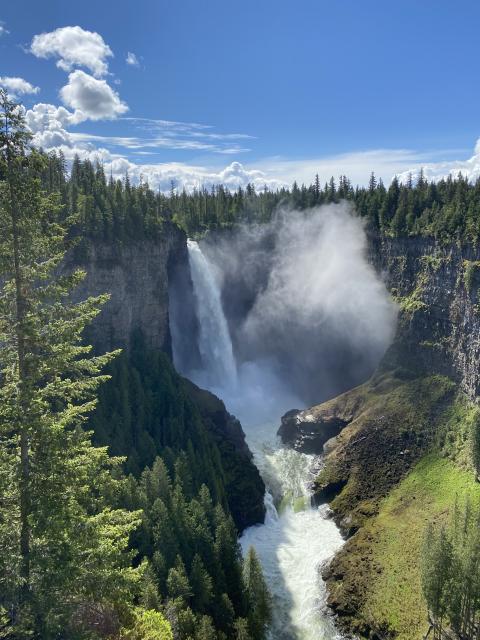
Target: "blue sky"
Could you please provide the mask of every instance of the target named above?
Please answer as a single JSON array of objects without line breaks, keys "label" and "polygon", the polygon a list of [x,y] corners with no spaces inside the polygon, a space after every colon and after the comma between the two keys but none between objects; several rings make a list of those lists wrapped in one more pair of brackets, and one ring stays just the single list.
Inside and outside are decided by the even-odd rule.
[{"label": "blue sky", "polygon": [[[141,0],[122,2],[84,0],[80,3],[30,1],[5,5],[0,10],[4,31],[0,38],[0,77],[25,102],[37,141],[49,149],[60,145],[67,154],[97,156],[118,175],[127,170],[135,177],[146,176],[153,185],[162,188],[173,179],[186,186],[220,180],[232,185],[250,180],[275,185],[294,180],[309,181],[318,169],[323,179],[346,172],[358,183],[365,180],[372,168],[388,181],[394,174],[424,166],[432,177],[461,169],[476,177],[480,163],[474,150],[479,133],[478,30],[480,23],[480,3],[469,0],[459,5],[447,0],[403,0],[395,3],[384,0],[261,0],[236,3],[217,0]],[[36,93],[22,93],[8,78],[24,79],[39,89]],[[69,113],[54,111],[62,105]]]}]

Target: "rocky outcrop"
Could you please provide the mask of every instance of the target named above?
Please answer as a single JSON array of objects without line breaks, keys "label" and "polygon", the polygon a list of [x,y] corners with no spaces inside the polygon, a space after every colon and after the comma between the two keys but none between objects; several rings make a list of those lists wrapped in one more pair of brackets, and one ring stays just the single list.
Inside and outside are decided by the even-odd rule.
[{"label": "rocky outcrop", "polygon": [[317,453],[324,447],[325,443],[338,435],[343,428],[348,424],[349,420],[325,411],[318,411],[314,408],[303,411],[299,410],[292,410],[288,412],[282,417],[281,424],[278,433],[284,443],[298,451],[308,454]]},{"label": "rocky outcrop", "polygon": [[128,349],[134,330],[141,330],[148,346],[172,354],[169,320],[169,290],[171,279],[181,273],[183,264],[188,270],[188,259],[185,233],[170,221],[165,221],[161,232],[154,239],[124,242],[112,241],[105,242],[97,241],[85,242],[67,255],[65,270],[80,267],[86,271],[86,277],[75,292],[74,299],[81,300],[86,297],[108,293],[110,297],[88,331],[87,337],[97,350],[108,350],[120,347]]},{"label": "rocky outcrop", "polygon": [[245,440],[245,435],[239,421],[227,411],[223,402],[213,394],[198,387],[190,381],[184,380],[190,397],[196,405],[208,430],[212,434],[221,453],[222,463],[225,473],[225,484],[230,511],[238,529],[242,531],[249,526],[263,522],[265,511],[263,500],[265,492],[265,486],[258,470],[253,461],[253,457]]},{"label": "rocky outcrop", "polygon": [[[162,351],[172,358],[172,335],[174,331],[176,355],[186,369],[194,369],[201,359],[196,347],[198,327],[196,318],[185,233],[171,221],[166,220],[155,238],[145,240],[116,242],[84,241],[67,255],[63,270],[67,272],[79,267],[86,271],[86,277],[75,292],[74,299],[79,300],[107,293],[111,296],[86,332],[86,339],[99,353],[119,348],[129,353],[136,337],[141,336],[142,345],[150,352]],[[239,530],[263,521],[264,511],[263,499],[265,488],[259,473],[254,464],[240,423],[226,411],[224,404],[215,396],[185,380],[185,390],[200,412],[203,422],[217,444],[225,477],[225,488],[231,513]],[[181,340],[182,336],[188,336],[189,340]]]},{"label": "rocky outcrop", "polygon": [[[470,400],[475,401],[480,394],[480,250],[471,246],[444,245],[430,238],[391,238],[369,235],[368,258],[384,281],[399,306],[399,322],[394,342],[385,355],[379,369],[380,373],[387,371],[401,376],[416,377],[434,374],[446,376],[454,381]],[[325,443],[323,434],[337,426],[339,432],[350,420],[340,412],[337,400],[335,415],[326,414],[329,403],[284,416],[279,432],[284,442],[311,453],[322,453]],[[327,449],[335,445],[328,442]]]}]

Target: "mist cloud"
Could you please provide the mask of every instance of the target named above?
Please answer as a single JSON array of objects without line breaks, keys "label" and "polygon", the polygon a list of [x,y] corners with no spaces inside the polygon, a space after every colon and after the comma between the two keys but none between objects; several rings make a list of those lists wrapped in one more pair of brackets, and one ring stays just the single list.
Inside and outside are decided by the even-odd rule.
[{"label": "mist cloud", "polygon": [[364,381],[372,372],[392,340],[396,322],[396,310],[381,279],[367,260],[367,237],[361,220],[354,215],[349,205],[345,203],[325,206],[303,212],[282,210],[271,224],[248,228],[205,241],[205,249],[223,281],[222,292],[224,307],[239,362],[266,361],[278,377],[307,403],[320,401]]}]

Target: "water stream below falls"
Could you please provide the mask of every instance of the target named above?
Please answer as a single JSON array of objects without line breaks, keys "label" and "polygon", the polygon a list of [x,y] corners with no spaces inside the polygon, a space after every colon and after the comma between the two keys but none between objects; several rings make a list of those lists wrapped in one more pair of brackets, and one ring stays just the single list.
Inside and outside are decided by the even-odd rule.
[{"label": "water stream below falls", "polygon": [[310,485],[318,459],[283,447],[276,435],[281,416],[289,409],[298,408],[298,400],[289,393],[274,376],[265,363],[251,362],[238,366],[235,360],[227,323],[222,308],[220,292],[211,266],[196,242],[188,241],[189,258],[199,323],[199,349],[203,364],[201,371],[181,371],[200,385],[212,391],[224,401],[228,410],[239,418],[245,432],[247,441],[267,488],[265,497],[266,515],[264,524],[251,527],[243,533],[240,543],[245,552],[252,544],[259,555],[267,582],[273,597],[273,622],[270,633],[271,640],[333,640],[341,638],[325,605],[326,591],[320,575],[320,566],[331,558],[344,542],[334,522],[328,518],[327,507],[313,508],[310,503]]}]

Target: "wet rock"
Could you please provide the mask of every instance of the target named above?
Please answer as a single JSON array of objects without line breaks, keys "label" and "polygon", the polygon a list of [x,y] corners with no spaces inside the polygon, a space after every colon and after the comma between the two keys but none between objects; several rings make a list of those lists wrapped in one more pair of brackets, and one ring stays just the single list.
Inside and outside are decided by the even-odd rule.
[{"label": "wet rock", "polygon": [[331,482],[321,487],[316,487],[314,495],[314,503],[318,505],[331,502],[342,490],[347,484],[347,480],[340,480],[336,482]]},{"label": "wet rock", "polygon": [[348,421],[342,419],[337,416],[316,416],[309,410],[291,410],[282,417],[281,424],[277,434],[281,437],[283,443],[294,448],[295,450],[309,454],[321,454],[325,444],[339,434],[342,429],[348,424]]}]

